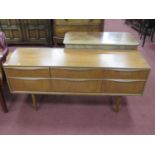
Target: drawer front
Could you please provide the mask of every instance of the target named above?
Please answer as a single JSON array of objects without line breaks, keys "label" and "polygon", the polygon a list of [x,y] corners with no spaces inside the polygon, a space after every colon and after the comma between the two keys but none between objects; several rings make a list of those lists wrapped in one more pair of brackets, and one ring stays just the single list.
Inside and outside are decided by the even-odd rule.
[{"label": "drawer front", "polygon": [[29,78],[10,78],[8,79],[10,87],[12,91],[27,91],[42,92],[49,92],[50,90],[50,79],[45,79],[39,78],[41,79]]},{"label": "drawer front", "polygon": [[107,93],[112,94],[110,93],[121,94],[141,94],[143,93],[143,89],[145,84],[145,81],[139,81],[123,80],[104,80],[102,81],[102,85],[101,89],[102,93]]},{"label": "drawer front", "polygon": [[103,20],[97,19],[58,19],[53,21],[56,23],[54,24],[59,25],[98,25],[103,23]]},{"label": "drawer front", "polygon": [[94,32],[92,31],[96,32],[101,31],[103,30],[103,26],[101,25],[93,25],[91,26],[55,26],[54,29],[54,36],[60,37],[64,37],[65,33],[68,32],[72,31],[85,32]]},{"label": "drawer front", "polygon": [[7,77],[45,77],[49,78],[50,76],[49,68],[47,67],[13,67],[11,68],[5,68],[5,70]]},{"label": "drawer front", "polygon": [[89,80],[81,79],[83,80],[75,79],[52,79],[51,82],[51,91],[56,92],[70,92],[77,93],[75,92],[82,93],[99,93],[101,89],[101,82],[103,81],[97,80],[99,81],[95,80]]},{"label": "drawer front", "polygon": [[55,78],[100,78],[119,79],[146,79],[149,72],[146,70],[130,70],[114,69],[109,70],[104,69],[103,71],[103,69],[79,68],[52,68],[50,69],[51,73],[51,76]]}]

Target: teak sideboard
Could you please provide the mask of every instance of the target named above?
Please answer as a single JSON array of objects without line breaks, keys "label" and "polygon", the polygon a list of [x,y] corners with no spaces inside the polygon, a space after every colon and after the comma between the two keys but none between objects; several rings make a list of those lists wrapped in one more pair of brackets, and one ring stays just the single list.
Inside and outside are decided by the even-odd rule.
[{"label": "teak sideboard", "polygon": [[105,95],[118,96],[116,103],[116,110],[119,110],[120,102],[120,96],[135,95],[143,95],[144,87],[146,83],[150,68],[141,55],[137,50],[126,50],[122,51],[116,50],[110,50],[84,49],[75,49],[53,48],[17,48],[8,58],[6,62],[3,66],[5,71],[10,91],[13,93],[25,93],[32,94],[33,104],[34,107],[37,108],[37,103],[35,102],[35,98],[34,94],[61,94],[84,95]]}]

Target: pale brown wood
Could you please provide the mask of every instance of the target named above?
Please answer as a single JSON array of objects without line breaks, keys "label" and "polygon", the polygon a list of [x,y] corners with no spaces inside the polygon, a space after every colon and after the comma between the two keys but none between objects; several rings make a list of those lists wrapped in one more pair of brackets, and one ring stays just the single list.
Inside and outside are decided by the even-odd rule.
[{"label": "pale brown wood", "polygon": [[129,33],[125,32],[69,32],[65,34],[64,43],[66,46],[66,48],[93,48],[110,49],[108,50],[115,49],[137,49],[137,47],[139,44],[137,40]]},{"label": "pale brown wood", "polygon": [[103,95],[110,96],[121,96],[119,95],[124,96],[141,96],[144,94],[140,93],[135,94],[123,93],[119,94],[121,93],[87,93],[81,92],[83,93],[77,92],[42,92],[28,91],[11,91],[11,93],[15,93],[24,94],[22,93],[27,94],[48,94],[63,95],[78,95],[83,96],[87,95],[91,96],[89,95],[96,96],[105,96]]},{"label": "pale brown wood", "polygon": [[115,99],[113,109],[115,112],[119,112],[120,110],[120,109],[122,102],[122,96],[115,96]]},{"label": "pale brown wood", "polygon": [[34,110],[37,110],[38,109],[35,96],[34,94],[31,94],[32,100],[32,102]]},{"label": "pale brown wood", "polygon": [[129,80],[125,80],[121,79],[122,80],[102,80],[102,84],[101,91],[103,93],[112,93],[116,94],[114,93],[125,94],[123,93],[128,94],[138,94],[142,93],[144,88],[145,82],[146,81],[142,81],[138,80],[136,81],[132,80],[134,81]]},{"label": "pale brown wood", "polygon": [[[148,65],[138,51],[123,51],[125,52],[113,51],[102,50],[66,49],[66,50],[59,48],[17,48],[15,52],[9,57],[4,65],[5,71],[8,78],[9,86],[12,91],[23,91],[46,92],[56,91],[65,92],[73,92],[79,92],[81,91],[86,93],[88,92],[93,93],[94,88],[94,93],[98,92],[107,93],[112,93],[116,94],[117,93],[142,94],[145,83],[150,69]],[[100,81],[100,88],[96,89],[95,81],[92,82],[91,79],[96,79],[96,81]],[[33,68],[38,69],[33,73]],[[78,81],[78,79],[85,79],[82,81]],[[89,90],[85,90],[90,87],[92,88]],[[63,78],[61,79],[54,79],[52,78]],[[75,90],[70,87],[74,87],[75,85]],[[43,66],[43,70],[39,68]],[[127,82],[122,80],[127,79]],[[65,80],[66,77],[69,80]],[[114,80],[118,79],[119,81]],[[130,81],[135,80],[137,81]]]},{"label": "pale brown wood", "polygon": [[[7,59],[6,63],[4,64],[4,68],[8,82],[11,92],[16,93],[45,94],[67,94],[76,95],[80,94],[89,95],[115,95],[119,96],[126,95],[142,95],[144,90],[145,83],[149,74],[150,68],[149,66],[141,55],[137,50],[125,50],[121,51],[117,50],[110,50],[82,49],[75,49],[53,48],[17,48]],[[116,101],[116,109],[119,109],[120,104],[119,97]],[[34,96],[33,97],[33,104],[35,108],[36,106]]]},{"label": "pale brown wood", "polygon": [[104,78],[121,79],[147,79],[148,71],[144,69],[140,70],[142,69],[133,70],[131,69],[122,70],[124,69],[108,69],[98,68],[100,69],[94,68],[77,68],[73,67],[71,68],[52,68],[50,69],[52,77],[57,78]]},{"label": "pale brown wood", "polygon": [[86,79],[82,80],[76,79],[72,80],[74,79],[52,79],[51,82],[51,91],[56,92],[69,92],[74,93],[78,92],[85,93],[97,93],[101,92],[101,88],[100,90],[101,84],[101,80],[90,80]]},{"label": "pale brown wood", "polygon": [[145,69],[147,70],[151,68],[149,66],[146,62],[138,50],[125,50],[121,51],[117,50],[107,50],[85,49],[75,49],[53,48],[17,48],[10,56],[4,64],[4,68],[11,67],[33,67],[38,66],[45,67],[43,66],[60,67],[78,67],[85,68],[83,67],[94,68],[100,68],[121,69],[119,68],[126,69]]},{"label": "pale brown wood", "polygon": [[53,32],[54,36],[53,38],[55,45],[62,44],[64,39],[64,36],[66,32],[76,31],[81,32],[100,32],[104,31],[104,20],[102,19],[57,19],[53,20]]},{"label": "pale brown wood", "polygon": [[51,57],[52,53],[55,53],[59,51],[60,50],[61,52],[61,49],[44,48],[16,48],[13,52],[7,59],[5,64],[3,65],[5,66],[12,67],[10,66],[19,67],[34,67],[38,66],[41,67],[50,66],[51,64]]},{"label": "pale brown wood", "polygon": [[[23,88],[22,85],[20,90],[24,91],[44,91],[48,92],[49,90],[55,92],[72,92],[94,93],[98,93],[111,94],[109,93],[118,94],[140,94],[143,92],[144,84],[145,86],[145,81],[136,81],[124,80],[126,81],[120,80],[103,80],[101,79],[97,80],[87,79],[73,79],[67,78],[69,79],[51,79],[51,84],[50,88],[44,90],[42,85],[38,83],[39,84],[34,85],[32,84],[28,85],[27,83],[27,86]],[[36,85],[38,89],[36,90],[35,87]],[[44,84],[45,89],[48,85],[45,87],[45,83]],[[19,91],[19,89],[16,88],[17,91]],[[19,84],[18,88],[20,86]],[[29,89],[27,88],[28,86],[29,88]],[[18,81],[17,82],[20,84]]]},{"label": "pale brown wood", "polygon": [[49,67],[20,67],[16,66],[18,67],[6,68],[6,69],[5,71],[8,76],[10,77],[14,76],[21,77],[42,77],[49,78],[50,76]]},{"label": "pale brown wood", "polygon": [[107,45],[105,44],[112,45],[139,45],[138,41],[129,33],[127,32],[68,32],[65,34],[64,43],[65,44],[70,44],[79,45],[83,44],[90,45]]},{"label": "pale brown wood", "polygon": [[39,78],[41,79],[33,78],[25,78],[15,77],[13,78],[8,78],[8,80],[10,87],[12,91],[29,91],[44,92],[49,92],[50,90],[50,81],[49,79]]},{"label": "pale brown wood", "polygon": [[71,44],[67,44],[66,43],[65,48],[80,49],[96,49],[111,50],[133,50],[137,49],[137,45],[106,45],[108,44],[104,45],[87,45],[83,44],[79,45],[75,44],[69,45]]}]

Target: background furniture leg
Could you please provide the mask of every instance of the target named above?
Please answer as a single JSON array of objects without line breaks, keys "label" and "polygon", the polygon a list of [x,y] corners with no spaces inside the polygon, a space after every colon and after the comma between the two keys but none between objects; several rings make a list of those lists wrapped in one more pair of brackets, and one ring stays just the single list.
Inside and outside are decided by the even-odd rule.
[{"label": "background furniture leg", "polygon": [[115,101],[113,109],[115,112],[119,112],[122,101],[122,96],[116,96],[115,99]]},{"label": "background furniture leg", "polygon": [[32,101],[33,107],[36,111],[37,110],[37,106],[36,99],[34,94],[31,94],[32,98]]},{"label": "background furniture leg", "polygon": [[4,112],[8,112],[8,110],[5,100],[2,90],[1,85],[0,88],[0,103],[2,108]]},{"label": "background furniture leg", "polygon": [[155,29],[153,27],[151,34],[151,42],[153,42],[154,33]]},{"label": "background furniture leg", "polygon": [[147,32],[147,28],[145,28],[144,31],[144,35],[142,43],[142,47],[144,47],[145,42],[148,30]]}]

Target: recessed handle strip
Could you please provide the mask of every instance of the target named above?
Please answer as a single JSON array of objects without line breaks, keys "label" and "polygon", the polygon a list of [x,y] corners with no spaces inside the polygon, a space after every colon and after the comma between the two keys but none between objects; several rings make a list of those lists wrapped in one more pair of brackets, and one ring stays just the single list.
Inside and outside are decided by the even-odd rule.
[{"label": "recessed handle strip", "polygon": [[137,80],[133,80],[131,79],[132,80],[124,79],[103,79],[103,81],[110,81],[124,83],[128,83],[132,82],[130,83],[135,82],[145,82],[145,80],[140,80],[142,79]]},{"label": "recessed handle strip", "polygon": [[65,78],[54,78],[50,80],[56,80],[67,81],[76,82],[80,82],[93,81],[97,81],[93,79],[71,79],[67,78],[69,79]]},{"label": "recessed handle strip", "polygon": [[146,80],[137,79],[139,80],[129,79],[79,79],[65,78],[53,78],[50,80],[54,79],[52,80],[60,80],[73,81],[80,81],[78,82],[82,81],[80,82],[89,81],[107,81],[120,82],[125,82],[123,83],[130,82],[143,82]]},{"label": "recessed handle strip", "polygon": [[141,71],[144,69],[114,69],[108,68],[110,69],[106,68],[102,69],[101,67],[101,69],[99,68],[95,69],[97,68],[94,69],[90,68],[69,68],[63,67],[65,68],[50,68],[53,69],[59,69],[57,70],[61,69],[59,70],[65,70],[78,71],[105,71],[103,70],[108,71],[106,70],[111,71],[117,71],[130,72],[130,71],[135,72],[133,71],[137,72],[135,71]]},{"label": "recessed handle strip", "polygon": [[51,79],[49,78],[30,78],[28,77],[29,78],[21,77],[17,78],[19,77],[8,77],[8,79],[12,79],[21,80],[42,80]]},{"label": "recessed handle strip", "polygon": [[43,70],[47,69],[48,70],[50,68],[46,67],[48,68],[38,67],[7,67],[7,69],[11,69],[22,70]]},{"label": "recessed handle strip", "polygon": [[55,68],[57,71],[57,69],[60,70],[58,69],[63,70],[78,71],[97,71],[92,69],[86,68]]},{"label": "recessed handle strip", "polygon": [[110,69],[108,70],[117,71],[130,72],[131,71],[132,72],[143,71],[145,69]]}]

